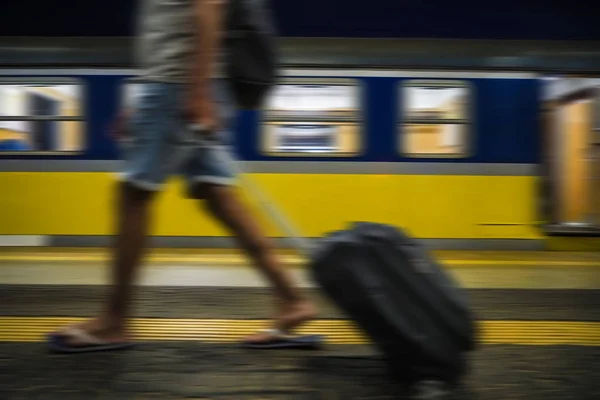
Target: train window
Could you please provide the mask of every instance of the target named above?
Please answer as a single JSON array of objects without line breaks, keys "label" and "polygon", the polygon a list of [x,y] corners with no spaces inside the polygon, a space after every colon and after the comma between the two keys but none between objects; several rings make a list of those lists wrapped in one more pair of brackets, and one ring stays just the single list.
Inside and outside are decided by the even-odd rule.
[{"label": "train window", "polygon": [[360,132],[362,128],[362,119],[360,109],[360,88],[356,81],[343,79],[320,79],[285,79],[272,92],[263,111],[261,147],[264,154],[279,156],[348,156],[356,154],[360,149]]},{"label": "train window", "polygon": [[274,141],[270,147],[275,151],[281,153],[327,153],[338,152],[342,146],[337,139],[339,138],[338,129],[335,125],[302,125],[282,124],[277,126],[273,136]]},{"label": "train window", "polygon": [[81,151],[84,146],[84,138],[82,101],[82,87],[75,79],[25,79],[8,79],[0,80],[0,153],[18,152],[23,153],[69,153]]},{"label": "train window", "polygon": [[466,157],[468,140],[468,130],[470,121],[468,108],[469,88],[466,83],[459,81],[419,81],[406,81],[400,88],[400,98],[401,110],[398,130],[399,138],[400,152],[411,157]]},{"label": "train window", "polygon": [[348,85],[306,85],[282,84],[275,89],[273,95],[269,98],[268,107],[269,111],[298,112],[320,112],[325,113],[350,111],[357,109],[357,87]]}]

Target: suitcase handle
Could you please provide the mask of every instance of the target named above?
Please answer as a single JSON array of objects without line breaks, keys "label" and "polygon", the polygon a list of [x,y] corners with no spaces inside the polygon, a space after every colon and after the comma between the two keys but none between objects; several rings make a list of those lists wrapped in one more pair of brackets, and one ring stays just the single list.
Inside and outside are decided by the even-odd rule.
[{"label": "suitcase handle", "polygon": [[351,229],[355,231],[360,235],[366,238],[381,239],[387,242],[396,238],[415,244],[416,244],[414,239],[404,234],[404,233],[400,228],[389,225],[371,222],[358,221],[351,224]]}]

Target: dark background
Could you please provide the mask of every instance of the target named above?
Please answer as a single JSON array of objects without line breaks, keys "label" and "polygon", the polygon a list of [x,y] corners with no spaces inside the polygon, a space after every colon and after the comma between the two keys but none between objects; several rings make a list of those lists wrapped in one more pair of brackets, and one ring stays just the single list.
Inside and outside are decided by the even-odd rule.
[{"label": "dark background", "polygon": [[[270,0],[277,23],[278,31],[284,37],[367,37],[426,38],[511,39],[548,40],[600,40],[600,23],[592,2],[581,0],[507,0],[497,1],[453,0]],[[135,0],[1,0],[0,13],[0,36],[127,36],[132,34],[132,25]]]}]

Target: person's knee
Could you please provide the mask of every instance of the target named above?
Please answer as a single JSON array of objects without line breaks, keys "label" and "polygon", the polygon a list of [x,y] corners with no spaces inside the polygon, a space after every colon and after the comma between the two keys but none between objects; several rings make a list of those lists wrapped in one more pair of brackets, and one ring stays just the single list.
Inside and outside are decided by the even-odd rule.
[{"label": "person's knee", "polygon": [[142,207],[147,205],[154,199],[155,195],[155,191],[150,190],[142,188],[131,183],[132,182],[124,181],[119,183],[118,187],[121,194],[121,199],[128,204]]},{"label": "person's knee", "polygon": [[189,190],[190,195],[193,199],[200,200],[206,200],[207,205],[211,206],[215,206],[220,209],[232,209],[238,201],[236,192],[230,187],[231,186],[205,182],[200,182],[193,185]]},{"label": "person's knee", "polygon": [[188,194],[190,198],[197,200],[208,200],[210,189],[210,185],[200,182],[193,185],[189,188],[188,189]]}]

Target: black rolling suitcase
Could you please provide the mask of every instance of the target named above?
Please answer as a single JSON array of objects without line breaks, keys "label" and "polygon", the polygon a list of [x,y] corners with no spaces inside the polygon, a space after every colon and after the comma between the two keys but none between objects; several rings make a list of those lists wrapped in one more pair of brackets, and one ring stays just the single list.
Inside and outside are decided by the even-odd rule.
[{"label": "black rolling suitcase", "polygon": [[347,230],[334,233],[323,239],[313,256],[311,268],[314,277],[330,298],[358,324],[381,351],[393,376],[409,383],[431,381],[454,385],[464,373],[466,366],[465,353],[475,348],[475,323],[465,296],[454,281],[442,269],[422,245],[394,227],[372,223],[356,223]]},{"label": "black rolling suitcase", "polygon": [[397,380],[411,385],[417,398],[438,399],[449,393],[447,389],[457,383],[467,370],[466,353],[476,348],[476,323],[465,294],[422,245],[399,229],[388,225],[364,222],[353,224],[349,229],[332,233],[320,240],[316,247],[303,238],[293,226],[250,178],[240,173],[241,184],[249,190],[280,227],[287,233],[292,245],[308,257],[313,277],[329,297],[357,323],[380,350],[392,376]]}]

